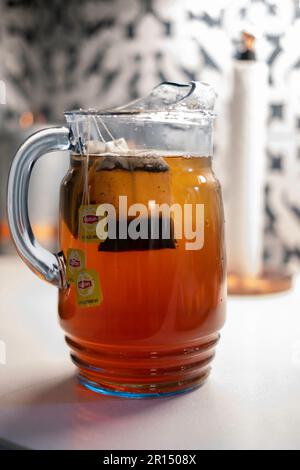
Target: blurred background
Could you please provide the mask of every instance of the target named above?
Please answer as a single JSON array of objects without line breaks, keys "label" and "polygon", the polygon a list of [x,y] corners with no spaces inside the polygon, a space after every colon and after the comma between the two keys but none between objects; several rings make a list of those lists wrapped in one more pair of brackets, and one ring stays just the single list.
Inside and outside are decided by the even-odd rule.
[{"label": "blurred background", "polygon": [[[244,24],[252,23],[260,31],[256,48],[258,58],[268,65],[268,142],[266,153],[268,171],[265,183],[264,236],[264,255],[266,264],[285,267],[294,272],[300,268],[300,26],[300,2],[296,0],[68,0],[37,1],[0,0],[0,79],[5,85],[6,97],[5,104],[0,105],[0,244],[2,254],[11,251],[5,213],[5,191],[8,168],[16,148],[36,129],[64,122],[63,111],[76,108],[103,108],[122,104],[148,93],[158,83],[165,80],[183,82],[191,80],[203,80],[213,84],[219,96],[215,141],[216,169],[223,184],[224,198],[230,191],[230,160],[224,157],[228,150],[228,122],[227,107],[232,95],[232,79],[233,59],[240,45],[240,32]],[[58,218],[58,185],[68,165],[68,156],[61,152],[37,165],[31,189],[31,207],[32,221],[38,237],[43,243],[50,246],[54,243]]]}]

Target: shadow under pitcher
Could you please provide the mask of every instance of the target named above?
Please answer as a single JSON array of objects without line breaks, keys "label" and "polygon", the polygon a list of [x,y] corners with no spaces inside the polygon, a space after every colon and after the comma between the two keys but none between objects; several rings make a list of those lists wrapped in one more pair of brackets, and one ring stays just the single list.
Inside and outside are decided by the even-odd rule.
[{"label": "shadow under pitcher", "polygon": [[[166,396],[185,392],[198,388],[208,378],[220,331],[224,324],[226,303],[226,269],[224,239],[224,217],[220,185],[212,169],[213,130],[215,93],[209,85],[197,81],[186,84],[163,83],[142,99],[108,111],[80,110],[65,113],[68,126],[44,129],[31,136],[19,149],[12,164],[8,188],[8,217],[12,236],[19,254],[26,264],[40,277],[59,288],[59,319],[71,351],[71,358],[78,368],[79,381],[88,389],[105,394],[136,398]],[[60,203],[60,253],[52,254],[38,244],[30,226],[27,201],[30,175],[34,164],[41,156],[57,150],[70,151],[70,167],[61,184]]]}]

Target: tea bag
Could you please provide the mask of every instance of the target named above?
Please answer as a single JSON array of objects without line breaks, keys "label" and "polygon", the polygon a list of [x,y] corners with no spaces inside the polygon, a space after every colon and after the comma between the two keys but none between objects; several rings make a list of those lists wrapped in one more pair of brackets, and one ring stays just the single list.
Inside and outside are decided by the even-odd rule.
[{"label": "tea bag", "polygon": [[[110,204],[115,208],[117,216],[116,232],[119,233],[120,224],[124,222],[124,213],[120,214],[119,201],[119,196],[126,196],[128,208],[135,204],[141,204],[148,209],[147,216],[143,220],[147,226],[148,238],[131,240],[129,236],[125,240],[117,236],[117,240],[108,239],[99,245],[99,251],[113,251],[146,250],[168,248],[175,248],[174,232],[172,220],[170,220],[170,235],[167,239],[162,236],[162,216],[158,213],[159,220],[152,221],[149,204],[164,204],[171,205],[171,174],[170,169],[166,162],[161,156],[153,154],[145,155],[135,155],[133,151],[132,154],[127,156],[107,155],[96,161],[90,172],[90,179],[91,197],[99,204]],[[158,224],[159,238],[151,238],[152,228],[153,223]],[[133,217],[126,217],[127,231]]]}]

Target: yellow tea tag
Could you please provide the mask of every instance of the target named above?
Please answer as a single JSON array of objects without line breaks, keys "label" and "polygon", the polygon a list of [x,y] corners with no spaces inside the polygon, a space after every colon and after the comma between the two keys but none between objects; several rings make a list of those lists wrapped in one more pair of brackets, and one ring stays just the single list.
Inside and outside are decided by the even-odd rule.
[{"label": "yellow tea tag", "polygon": [[98,274],[95,270],[89,269],[91,270],[85,270],[79,273],[76,280],[76,287],[77,301],[78,305],[83,307],[94,306],[100,305],[103,301],[103,297]]},{"label": "yellow tea tag", "polygon": [[99,205],[86,205],[80,206],[79,213],[79,235],[80,239],[86,242],[99,242],[96,232],[96,228],[99,220],[99,218],[96,214],[97,209]]},{"label": "yellow tea tag", "polygon": [[81,271],[85,269],[85,255],[83,251],[76,249],[69,249],[67,253],[67,282],[70,284],[75,282],[77,276]]}]

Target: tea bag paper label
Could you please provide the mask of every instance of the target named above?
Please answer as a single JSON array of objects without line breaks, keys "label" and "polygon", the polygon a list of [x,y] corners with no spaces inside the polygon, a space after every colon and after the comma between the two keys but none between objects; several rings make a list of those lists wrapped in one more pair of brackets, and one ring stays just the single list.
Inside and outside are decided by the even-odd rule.
[{"label": "tea bag paper label", "polygon": [[83,251],[76,249],[72,249],[72,248],[68,250],[67,255],[67,281],[69,284],[74,283],[79,273],[85,269],[85,255]]},{"label": "tea bag paper label", "polygon": [[77,302],[79,306],[86,307],[91,307],[100,305],[103,301],[103,297],[98,274],[95,270],[89,269],[91,270],[85,270],[79,273],[76,280],[76,288]]},{"label": "tea bag paper label", "polygon": [[99,220],[99,218],[96,214],[98,205],[85,205],[80,207],[79,212],[79,236],[82,241],[89,242],[99,242],[96,232],[96,228]]}]

